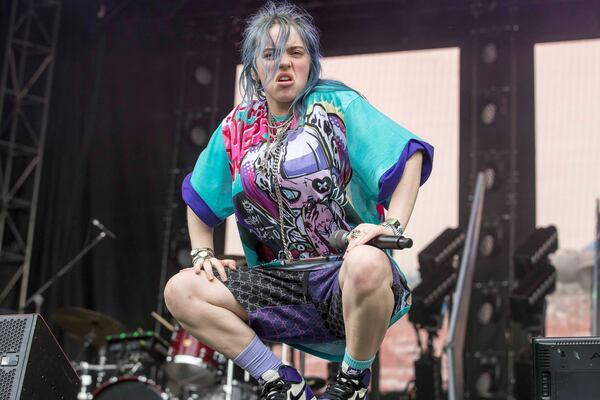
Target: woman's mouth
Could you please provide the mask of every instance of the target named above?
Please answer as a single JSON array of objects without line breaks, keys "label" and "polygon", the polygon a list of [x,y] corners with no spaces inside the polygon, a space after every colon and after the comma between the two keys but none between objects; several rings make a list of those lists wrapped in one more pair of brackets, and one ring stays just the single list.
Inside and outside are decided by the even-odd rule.
[{"label": "woman's mouth", "polygon": [[283,86],[285,87],[293,85],[293,78],[287,75],[282,75],[284,76],[280,76],[277,80],[277,85]]}]

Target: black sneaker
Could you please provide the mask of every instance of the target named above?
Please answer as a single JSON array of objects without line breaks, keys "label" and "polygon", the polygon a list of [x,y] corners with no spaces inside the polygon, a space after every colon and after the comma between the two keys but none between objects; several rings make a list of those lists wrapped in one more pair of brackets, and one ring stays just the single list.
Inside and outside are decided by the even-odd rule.
[{"label": "black sneaker", "polygon": [[262,400],[317,400],[311,389],[306,383],[298,371],[291,367],[283,365],[277,371],[271,370],[264,373],[259,381],[263,387],[259,398]]},{"label": "black sneaker", "polygon": [[371,377],[371,373],[370,369],[366,369],[361,372],[351,369],[344,363],[341,368],[336,377],[335,382],[327,386],[326,391],[317,398],[320,400],[367,400],[367,392]]}]

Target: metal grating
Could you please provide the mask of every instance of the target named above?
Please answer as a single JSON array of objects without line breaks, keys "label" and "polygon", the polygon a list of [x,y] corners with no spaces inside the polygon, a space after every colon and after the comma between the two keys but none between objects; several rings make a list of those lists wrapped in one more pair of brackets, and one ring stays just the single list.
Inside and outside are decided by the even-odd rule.
[{"label": "metal grating", "polygon": [[557,340],[556,345],[600,345],[600,339],[599,339],[598,339],[576,338],[578,339],[566,340],[558,341]]},{"label": "metal grating", "polygon": [[21,347],[25,331],[27,320],[22,318],[20,319],[6,319],[0,320],[0,354],[13,353],[17,353],[21,351]]},{"label": "metal grating", "polygon": [[540,349],[538,353],[538,367],[541,369],[549,369],[551,366],[551,361],[550,350],[548,349]]},{"label": "metal grating", "polygon": [[16,369],[12,369],[8,370],[0,369],[0,399],[4,400],[11,398],[12,389],[14,385],[14,382],[16,374]]}]

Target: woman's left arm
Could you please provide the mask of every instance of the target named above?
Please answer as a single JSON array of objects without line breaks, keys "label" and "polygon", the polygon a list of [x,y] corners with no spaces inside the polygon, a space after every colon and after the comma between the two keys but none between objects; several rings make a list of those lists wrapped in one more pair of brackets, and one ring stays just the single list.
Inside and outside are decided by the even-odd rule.
[{"label": "woman's left arm", "polygon": [[[388,209],[387,218],[395,218],[406,228],[415,205],[416,200],[420,184],[423,156],[421,151],[416,151],[407,161],[402,176],[391,197]],[[357,226],[353,231],[361,232],[357,235],[349,235],[349,243],[346,252],[349,252],[353,247],[364,244],[375,237],[382,235],[392,235],[393,233],[391,229],[385,226],[365,223]]]},{"label": "woman's left arm", "polygon": [[407,161],[402,176],[391,197],[386,218],[395,218],[406,228],[414,207],[419,189],[421,176],[421,171],[423,156],[421,151],[416,151]]}]

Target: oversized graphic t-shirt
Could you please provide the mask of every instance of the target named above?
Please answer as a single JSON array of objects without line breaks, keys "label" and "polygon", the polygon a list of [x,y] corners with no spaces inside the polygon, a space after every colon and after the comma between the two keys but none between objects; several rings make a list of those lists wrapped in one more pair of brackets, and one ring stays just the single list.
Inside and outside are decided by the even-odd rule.
[{"label": "oversized graphic t-shirt", "polygon": [[[317,87],[305,100],[306,113],[295,118],[279,143],[271,142],[267,150],[268,130],[267,103],[258,100],[237,106],[223,121],[213,134],[206,149],[201,153],[192,173],[185,178],[182,189],[183,199],[200,219],[210,226],[215,226],[234,213],[248,266],[268,266],[285,257],[281,232],[294,259],[334,256],[343,252],[329,246],[329,236],[337,230],[350,230],[361,222],[378,223],[403,172],[406,161],[417,151],[423,152],[421,185],[428,179],[432,168],[433,148],[428,144],[378,111],[364,98],[352,90],[337,90]],[[278,204],[276,181],[279,185],[281,208]]]}]

